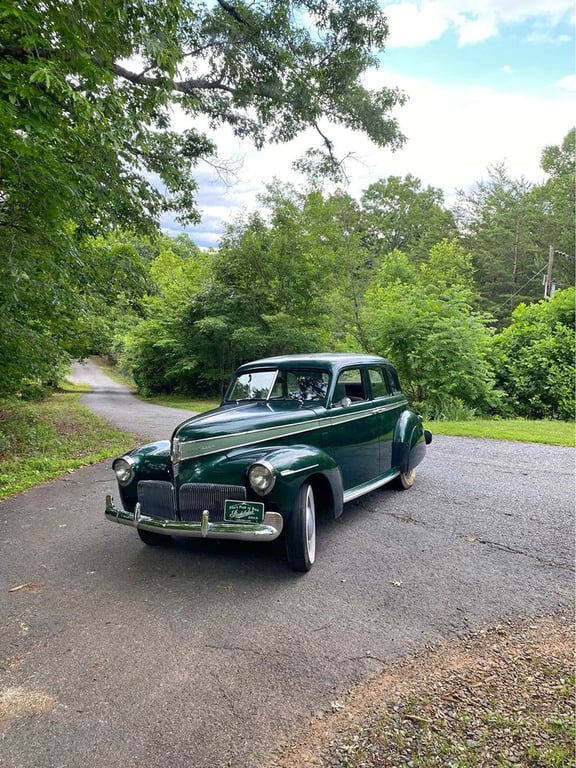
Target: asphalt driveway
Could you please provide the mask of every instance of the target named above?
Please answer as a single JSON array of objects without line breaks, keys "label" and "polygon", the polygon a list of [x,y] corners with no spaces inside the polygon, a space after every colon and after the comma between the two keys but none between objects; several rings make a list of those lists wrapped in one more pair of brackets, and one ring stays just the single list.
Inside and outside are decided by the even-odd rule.
[{"label": "asphalt driveway", "polygon": [[[108,462],[76,472],[0,503],[0,764],[5,768],[154,768],[263,768],[269,753],[350,685],[383,669],[388,661],[482,626],[521,615],[534,615],[572,604],[574,573],[574,450],[547,446],[436,437],[409,493],[383,489],[348,505],[341,520],[320,524],[317,561],[310,574],[294,574],[287,566],[280,545],[190,541],[165,549],[145,548],[133,530],[108,523],[103,517],[104,495],[116,487]],[[101,378],[84,402],[116,424],[146,437],[165,437],[186,414],[139,403],[111,381]],[[91,376],[84,367],[77,375]]]}]

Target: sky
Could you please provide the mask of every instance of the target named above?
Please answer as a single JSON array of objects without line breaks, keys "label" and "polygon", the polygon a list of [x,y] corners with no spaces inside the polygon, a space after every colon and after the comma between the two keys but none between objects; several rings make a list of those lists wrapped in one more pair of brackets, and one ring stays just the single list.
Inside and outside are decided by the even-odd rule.
[{"label": "sky", "polygon": [[[559,144],[576,122],[576,53],[575,44],[576,6],[573,0],[421,0],[417,2],[380,2],[388,18],[390,34],[378,68],[365,74],[366,87],[397,86],[409,97],[407,103],[393,112],[407,141],[402,148],[394,152],[374,146],[367,138],[342,128],[330,129],[339,156],[353,151],[356,159],[347,165],[348,193],[357,198],[371,183],[389,176],[415,175],[425,185],[442,189],[448,207],[455,201],[458,189],[469,189],[486,177],[489,167],[504,162],[511,176],[537,183],[544,179],[539,156],[546,145]],[[269,146],[258,152],[249,143],[239,141],[225,128],[215,136],[221,157],[236,166],[234,177],[225,184],[208,165],[199,166],[196,176],[199,186],[197,201],[202,218],[200,225],[184,229],[201,248],[216,247],[224,229],[242,210],[253,211],[259,206],[257,196],[276,178],[304,187],[305,179],[292,171],[291,164],[310,146],[319,142],[313,131],[286,145]],[[183,229],[169,214],[161,221],[164,231],[175,234]]]}]

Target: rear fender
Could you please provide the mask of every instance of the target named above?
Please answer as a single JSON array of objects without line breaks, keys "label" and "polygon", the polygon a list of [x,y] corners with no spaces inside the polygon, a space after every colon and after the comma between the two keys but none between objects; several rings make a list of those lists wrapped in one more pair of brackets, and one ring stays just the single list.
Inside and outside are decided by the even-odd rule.
[{"label": "rear fender", "polygon": [[408,472],[417,466],[424,458],[426,451],[426,441],[421,417],[412,411],[406,409],[400,416],[397,422],[394,436],[392,458],[393,467],[404,473]]}]

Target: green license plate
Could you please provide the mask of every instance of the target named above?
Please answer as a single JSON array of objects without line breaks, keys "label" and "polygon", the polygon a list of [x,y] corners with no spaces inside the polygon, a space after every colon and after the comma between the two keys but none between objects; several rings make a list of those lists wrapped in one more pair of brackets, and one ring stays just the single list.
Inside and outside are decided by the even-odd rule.
[{"label": "green license plate", "polygon": [[264,519],[265,511],[265,507],[264,503],[247,501],[231,500],[225,500],[224,513],[224,519],[226,522],[247,523],[261,523]]}]

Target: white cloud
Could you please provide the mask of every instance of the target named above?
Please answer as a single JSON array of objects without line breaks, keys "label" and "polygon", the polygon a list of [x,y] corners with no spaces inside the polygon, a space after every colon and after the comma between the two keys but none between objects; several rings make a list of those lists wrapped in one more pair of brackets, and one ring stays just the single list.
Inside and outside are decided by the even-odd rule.
[{"label": "white cloud", "polygon": [[490,15],[470,21],[463,21],[459,27],[459,46],[461,46],[478,43],[497,35],[498,31],[496,20]]},{"label": "white cloud", "polygon": [[391,47],[414,47],[440,38],[449,27],[448,20],[444,14],[436,8],[436,4],[427,4],[423,6],[419,3],[396,3],[385,6],[385,12],[388,19],[390,34],[386,44]]},{"label": "white cloud", "polygon": [[573,21],[576,13],[573,0],[484,0],[480,3],[476,0],[421,0],[417,2],[402,2],[382,3],[383,9],[388,18],[390,28],[389,47],[410,47],[439,39],[450,27],[458,33],[460,45],[475,44],[496,35],[502,24],[524,22],[532,19],[538,28],[534,33],[541,37],[550,36],[552,28],[562,21]]},{"label": "white cloud", "polygon": [[554,88],[558,89],[572,92],[576,91],[576,77],[575,73],[570,75],[566,76],[554,84]]},{"label": "white cloud", "polygon": [[[377,78],[390,84],[396,84],[411,95],[408,103],[398,111],[398,119],[409,141],[404,149],[396,153],[372,153],[373,161],[370,176],[412,173],[426,183],[442,188],[448,197],[457,188],[466,187],[484,177],[489,166],[504,161],[513,176],[525,176],[529,181],[538,182],[543,176],[539,163],[541,150],[548,144],[560,143],[574,123],[574,105],[572,96],[552,89],[544,96],[507,92],[503,93],[487,87],[435,83],[424,79],[395,76],[392,72],[380,71],[374,74],[374,86]],[[368,175],[361,182],[368,181]]]},{"label": "white cloud", "polygon": [[[347,191],[357,198],[373,181],[393,175],[404,176],[410,173],[429,185],[443,189],[447,204],[453,203],[457,189],[466,188],[486,177],[488,166],[504,161],[512,177],[524,177],[534,184],[545,177],[539,166],[541,150],[547,145],[560,143],[575,122],[572,93],[550,88],[547,96],[501,93],[487,87],[444,85],[417,78],[401,77],[385,70],[372,72],[368,87],[377,87],[383,83],[398,86],[410,94],[409,102],[396,113],[408,141],[404,148],[396,152],[376,148],[364,137],[341,128],[327,128],[339,154],[353,151],[357,160],[348,163],[350,183]],[[198,204],[204,215],[203,223],[191,235],[205,244],[215,245],[225,222],[229,222],[242,208],[252,212],[258,205],[257,196],[274,178],[303,187],[303,179],[292,171],[291,164],[316,138],[312,131],[292,143],[278,147],[269,146],[257,153],[248,143],[240,143],[226,131],[218,137],[220,145],[244,153],[244,164],[236,184],[229,188],[201,184]]]}]

